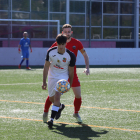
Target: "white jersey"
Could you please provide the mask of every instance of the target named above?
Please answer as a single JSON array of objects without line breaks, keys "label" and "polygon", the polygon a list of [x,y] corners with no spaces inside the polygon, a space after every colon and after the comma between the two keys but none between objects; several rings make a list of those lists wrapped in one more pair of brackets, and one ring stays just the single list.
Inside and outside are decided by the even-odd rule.
[{"label": "white jersey", "polygon": [[69,67],[73,67],[75,66],[76,58],[73,52],[72,52],[67,49],[66,48],[64,54],[62,54],[58,53],[58,49],[56,45],[56,47],[50,48],[47,53],[46,57],[46,61],[49,61],[51,63],[50,66],[48,74],[48,78],[63,79],[69,80],[67,79],[69,78],[68,71],[68,67],[71,66]]}]

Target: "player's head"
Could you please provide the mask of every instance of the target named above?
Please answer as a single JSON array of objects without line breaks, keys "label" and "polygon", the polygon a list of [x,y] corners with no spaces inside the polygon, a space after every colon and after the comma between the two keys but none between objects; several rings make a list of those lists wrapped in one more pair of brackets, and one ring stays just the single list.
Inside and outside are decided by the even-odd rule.
[{"label": "player's head", "polygon": [[24,32],[23,35],[24,38],[26,39],[28,35],[28,33],[26,32]]},{"label": "player's head", "polygon": [[67,40],[67,39],[66,35],[62,34],[58,34],[56,38],[57,45],[58,44],[66,44]]},{"label": "player's head", "polygon": [[64,24],[62,28],[62,33],[66,35],[68,40],[69,39],[70,39],[73,32],[72,30],[72,26],[69,24]]},{"label": "player's head", "polygon": [[58,34],[56,38],[56,40],[58,48],[58,52],[60,53],[64,53],[65,52],[65,48],[67,40],[67,39],[66,35],[62,34]]}]

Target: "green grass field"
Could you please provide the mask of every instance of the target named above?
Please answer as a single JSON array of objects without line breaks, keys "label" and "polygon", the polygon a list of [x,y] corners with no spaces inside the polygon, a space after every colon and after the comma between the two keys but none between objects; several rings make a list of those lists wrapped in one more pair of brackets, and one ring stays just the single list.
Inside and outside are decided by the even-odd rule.
[{"label": "green grass field", "polygon": [[[42,121],[42,116],[45,102],[48,92],[41,89],[42,83],[42,77],[43,69],[34,69],[30,70],[20,69],[1,69],[0,72],[0,140],[70,140],[68,139],[77,140],[140,140],[140,68],[90,68],[91,76],[86,76],[83,72],[84,69],[78,67],[77,72],[81,83],[82,95],[82,104],[80,112],[81,117],[83,121],[81,125],[77,123],[75,117],[74,119],[72,115],[74,110],[73,103],[74,96],[72,90],[64,94],[61,98],[61,102],[65,104],[66,106],[64,110],[60,119],[54,122],[53,130],[50,130]],[[49,116],[50,116],[51,111],[50,109]]]}]

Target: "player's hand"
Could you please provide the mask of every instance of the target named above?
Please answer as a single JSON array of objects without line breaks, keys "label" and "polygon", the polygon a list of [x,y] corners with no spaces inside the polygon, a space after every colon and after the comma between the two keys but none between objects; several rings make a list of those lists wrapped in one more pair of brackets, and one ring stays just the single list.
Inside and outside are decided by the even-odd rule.
[{"label": "player's hand", "polygon": [[85,75],[90,75],[90,73],[89,69],[85,69],[84,72],[85,73],[87,74]]},{"label": "player's hand", "polygon": [[21,49],[19,47],[18,50],[19,54],[21,51]]},{"label": "player's hand", "polygon": [[32,52],[32,47],[30,50],[31,54]]},{"label": "player's hand", "polygon": [[44,84],[43,82],[42,89],[45,90],[46,90],[47,86],[47,83]]}]

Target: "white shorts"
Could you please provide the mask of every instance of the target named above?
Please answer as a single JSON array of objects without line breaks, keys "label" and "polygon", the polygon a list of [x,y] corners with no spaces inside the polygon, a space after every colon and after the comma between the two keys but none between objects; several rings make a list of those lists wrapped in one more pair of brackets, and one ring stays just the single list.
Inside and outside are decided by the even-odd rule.
[{"label": "white shorts", "polygon": [[[57,90],[56,87],[56,83],[61,79],[48,78],[48,83],[47,88],[48,86],[48,91],[49,97],[50,97],[54,96]],[[61,94],[63,94],[62,92]]]},{"label": "white shorts", "polygon": [[51,97],[55,95],[56,89],[56,84],[59,79],[49,78],[48,79],[48,83],[47,88],[48,86],[48,91],[49,97]]}]

